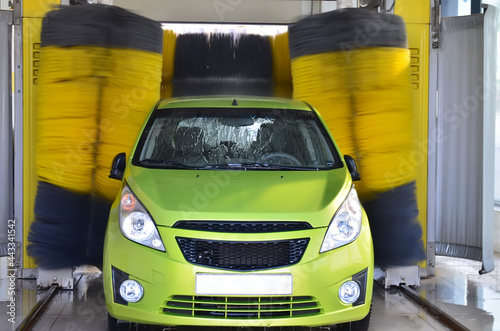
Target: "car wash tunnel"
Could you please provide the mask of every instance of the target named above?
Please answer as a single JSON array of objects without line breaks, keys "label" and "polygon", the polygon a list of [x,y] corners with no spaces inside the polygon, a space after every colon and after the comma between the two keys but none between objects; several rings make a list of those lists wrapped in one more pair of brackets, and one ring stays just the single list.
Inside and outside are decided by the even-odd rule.
[{"label": "car wash tunnel", "polygon": [[0,330],[500,330],[500,276],[495,266],[500,259],[500,135],[497,48],[500,0],[305,0],[144,0],[0,0]]}]

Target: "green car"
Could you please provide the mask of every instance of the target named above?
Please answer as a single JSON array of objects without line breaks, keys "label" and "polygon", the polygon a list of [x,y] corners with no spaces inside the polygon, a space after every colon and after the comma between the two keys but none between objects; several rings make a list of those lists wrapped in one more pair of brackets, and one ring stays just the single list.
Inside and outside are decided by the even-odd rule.
[{"label": "green car", "polygon": [[151,112],[130,154],[120,154],[114,159],[110,177],[122,180],[121,191],[111,208],[105,241],[103,274],[107,310],[113,323],[124,321],[142,324],[170,326],[228,326],[243,327],[328,326],[336,324],[366,331],[370,320],[373,282],[373,251],[368,219],[358,199],[352,180],[359,179],[354,160],[348,156],[343,157],[317,111],[307,103],[286,99],[251,97],[200,97],[161,100]]}]

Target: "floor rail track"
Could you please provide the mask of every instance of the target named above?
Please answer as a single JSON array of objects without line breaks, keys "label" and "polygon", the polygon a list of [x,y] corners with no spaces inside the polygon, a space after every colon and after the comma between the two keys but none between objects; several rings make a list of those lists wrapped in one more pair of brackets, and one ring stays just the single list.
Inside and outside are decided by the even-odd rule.
[{"label": "floor rail track", "polygon": [[58,285],[53,283],[31,310],[27,316],[22,322],[16,329],[16,331],[27,331],[31,330],[36,323],[42,316],[44,312],[45,312],[52,301],[58,289]]}]

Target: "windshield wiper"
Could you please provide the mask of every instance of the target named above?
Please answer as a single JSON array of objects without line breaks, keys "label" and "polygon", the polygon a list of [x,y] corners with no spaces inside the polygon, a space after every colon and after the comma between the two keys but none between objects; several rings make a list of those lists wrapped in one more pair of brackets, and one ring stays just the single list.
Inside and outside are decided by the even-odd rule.
[{"label": "windshield wiper", "polygon": [[148,165],[153,166],[157,166],[170,168],[185,169],[190,169],[190,167],[182,163],[176,161],[170,160],[165,160],[149,159],[145,159],[140,161],[141,164],[148,166]]},{"label": "windshield wiper", "polygon": [[252,163],[254,162],[250,163],[229,163],[211,164],[198,168],[200,169],[257,169],[268,168],[268,164]]},{"label": "windshield wiper", "polygon": [[270,169],[291,170],[308,171],[312,171],[312,170],[316,171],[320,169],[317,167],[298,166],[288,165],[279,165],[272,164],[268,165]]},{"label": "windshield wiper", "polygon": [[207,165],[197,168],[198,169],[229,169],[240,168],[241,166],[241,164],[237,163],[223,163],[219,164],[211,164]]},{"label": "windshield wiper", "polygon": [[318,167],[308,167],[294,166],[284,165],[272,164],[253,162],[248,162],[244,163],[227,163],[207,165],[198,169],[243,169],[245,170],[249,169],[268,170],[318,170]]},{"label": "windshield wiper", "polygon": [[242,163],[239,165],[243,168],[248,169],[270,169],[270,165],[265,163],[251,162],[247,162],[246,163]]}]

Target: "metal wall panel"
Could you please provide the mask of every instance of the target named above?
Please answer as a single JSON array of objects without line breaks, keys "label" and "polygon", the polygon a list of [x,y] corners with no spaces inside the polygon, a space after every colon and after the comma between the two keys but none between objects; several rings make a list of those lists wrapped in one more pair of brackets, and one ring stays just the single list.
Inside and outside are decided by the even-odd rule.
[{"label": "metal wall panel", "polygon": [[11,105],[11,99],[12,89],[10,83],[10,74],[11,70],[10,65],[11,35],[12,11],[0,11],[0,256],[6,255],[7,231],[7,221],[12,218],[13,214],[13,166],[12,143],[12,128]]},{"label": "metal wall panel", "polygon": [[484,80],[483,96],[484,102],[483,131],[483,199],[482,203],[483,217],[483,227],[482,231],[483,235],[483,270],[490,271],[494,269],[494,223],[495,219],[494,204],[494,187],[495,167],[495,132],[496,110],[496,95],[497,55],[498,17],[498,8],[492,5],[488,6],[484,16]]}]

